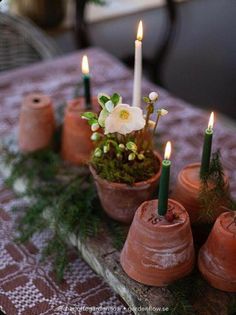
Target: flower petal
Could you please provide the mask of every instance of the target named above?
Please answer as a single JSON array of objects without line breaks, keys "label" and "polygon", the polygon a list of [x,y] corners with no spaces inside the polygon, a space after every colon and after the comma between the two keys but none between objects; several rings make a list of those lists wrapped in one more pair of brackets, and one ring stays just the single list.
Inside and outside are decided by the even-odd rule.
[{"label": "flower petal", "polygon": [[126,104],[118,104],[110,114],[105,120],[105,134],[117,132],[124,135],[132,132],[138,130],[142,129],[145,125],[145,120],[143,116],[143,113],[141,109],[137,107],[131,107],[130,105]]},{"label": "flower petal", "polygon": [[105,109],[103,109],[100,113],[98,118],[98,122],[101,127],[105,127],[105,121],[108,116],[109,116],[109,112]]},{"label": "flower petal", "polygon": [[110,111],[111,113],[114,108],[114,105],[112,101],[110,100],[106,102],[105,105],[106,110],[110,113]]}]

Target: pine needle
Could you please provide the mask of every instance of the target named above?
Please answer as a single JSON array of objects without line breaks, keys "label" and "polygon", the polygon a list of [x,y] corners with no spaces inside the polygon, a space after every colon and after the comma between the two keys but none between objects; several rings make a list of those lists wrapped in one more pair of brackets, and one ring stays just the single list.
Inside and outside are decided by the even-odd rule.
[{"label": "pine needle", "polygon": [[199,194],[199,200],[201,207],[201,214],[200,218],[204,218],[211,223],[215,210],[221,206],[225,206],[231,210],[233,206],[233,202],[229,192],[225,189],[224,172],[223,167],[221,161],[221,157],[220,150],[213,153],[212,158],[210,162],[209,172],[201,179],[201,186]]}]

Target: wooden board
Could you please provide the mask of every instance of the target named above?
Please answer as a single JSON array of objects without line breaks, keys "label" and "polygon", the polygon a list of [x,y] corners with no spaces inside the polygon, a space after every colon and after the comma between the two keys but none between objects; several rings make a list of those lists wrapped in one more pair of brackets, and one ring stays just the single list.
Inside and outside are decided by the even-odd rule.
[{"label": "wooden board", "polygon": [[[122,269],[119,260],[120,252],[113,247],[113,242],[105,227],[104,227],[97,237],[89,238],[83,242],[75,235],[70,235],[69,240],[72,245],[77,247],[82,257],[96,273],[103,277],[106,282],[121,296],[135,314],[144,314],[151,315],[160,313],[160,311],[167,311],[173,301],[173,298],[170,291],[166,288],[151,287],[143,285],[134,281],[127,276]],[[207,285],[199,300],[193,301],[194,307],[196,310],[196,314],[203,315],[211,315],[215,314],[228,315],[227,306],[231,298],[236,295],[228,294],[212,288]],[[10,137],[4,139],[4,147],[11,151],[17,152],[18,148],[16,142],[16,137],[14,134]],[[0,154],[0,172],[4,178],[8,177],[11,170],[9,165],[5,165]],[[15,182],[13,187],[16,192],[24,192],[27,184],[23,178]]]}]

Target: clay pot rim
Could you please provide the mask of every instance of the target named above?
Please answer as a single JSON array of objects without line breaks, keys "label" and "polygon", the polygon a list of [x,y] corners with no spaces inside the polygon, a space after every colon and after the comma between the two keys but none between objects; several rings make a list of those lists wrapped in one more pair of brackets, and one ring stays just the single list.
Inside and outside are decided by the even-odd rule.
[{"label": "clay pot rim", "polygon": [[231,231],[230,231],[223,226],[222,223],[222,219],[226,217],[227,216],[232,215],[232,212],[231,211],[227,211],[222,213],[218,216],[217,221],[219,221],[219,225],[218,225],[224,234],[227,234],[234,237],[236,236],[236,233],[234,233]]},{"label": "clay pot rim", "polygon": [[[75,113],[79,115],[85,112],[86,111],[85,104],[84,100],[85,101],[84,97],[80,96],[81,97],[77,97],[68,101],[67,100],[66,113],[68,114],[72,113],[75,114]],[[92,108],[87,111],[92,111],[97,108],[95,107],[98,105],[97,96],[93,96],[91,97],[92,103]],[[81,104],[81,108],[76,108],[76,105],[79,103],[80,106]]]},{"label": "clay pot rim", "polygon": [[[183,182],[185,186],[190,188],[190,187],[198,190],[198,186],[186,180],[186,179],[183,175],[183,170],[186,170],[188,168],[199,167],[199,171],[200,171],[200,167],[201,163],[199,162],[194,162],[196,163],[191,163],[186,165],[182,168],[178,174],[178,180],[179,182]],[[227,173],[224,169],[224,175],[225,187],[228,187],[229,183],[229,178]],[[199,179],[200,181],[200,176]],[[188,190],[190,190],[189,188]]]},{"label": "clay pot rim", "polygon": [[189,168],[198,167],[199,167],[200,170],[200,164],[202,163],[198,162],[194,162],[196,163],[191,163],[184,166],[180,171],[178,175],[178,180],[179,182],[183,182],[187,187],[191,187],[197,189],[198,189],[198,187],[190,182],[189,183],[183,175],[183,171]]},{"label": "clay pot rim", "polygon": [[97,174],[96,171],[93,166],[89,162],[89,167],[90,171],[95,179],[98,180],[99,180],[100,183],[111,186],[109,187],[115,189],[120,189],[125,190],[125,189],[129,190],[132,188],[139,188],[139,187],[143,189],[143,186],[148,185],[153,182],[157,180],[160,176],[161,172],[161,167],[162,159],[160,153],[157,151],[153,151],[153,152],[157,159],[160,163],[160,165],[159,169],[156,174],[155,174],[151,177],[148,179],[144,181],[136,182],[135,183],[131,185],[124,183],[112,182],[105,179],[104,179]]},{"label": "clay pot rim", "polygon": [[147,222],[143,220],[141,218],[138,210],[141,209],[141,208],[143,204],[148,202],[151,201],[151,200],[143,202],[139,207],[137,210],[135,215],[137,215],[138,219],[138,221],[144,225],[146,229],[152,229],[153,231],[157,231],[161,229],[165,230],[168,229],[173,228],[177,226],[181,228],[181,229],[185,227],[184,226],[190,222],[189,215],[184,206],[174,199],[168,198],[168,201],[170,201],[178,205],[180,209],[184,212],[185,216],[185,220],[182,222],[180,222],[172,223],[164,225],[151,225]]},{"label": "clay pot rim", "polygon": [[[39,110],[43,108],[47,108],[47,107],[51,106],[52,102],[50,97],[39,92],[34,92],[36,93],[31,93],[25,96],[24,101],[24,102],[28,102],[29,100],[29,103],[25,104],[23,104],[22,108],[25,109],[25,108],[29,110]],[[48,101],[46,102],[39,102],[43,99]],[[35,102],[34,103],[34,99],[38,99],[39,101]]]}]

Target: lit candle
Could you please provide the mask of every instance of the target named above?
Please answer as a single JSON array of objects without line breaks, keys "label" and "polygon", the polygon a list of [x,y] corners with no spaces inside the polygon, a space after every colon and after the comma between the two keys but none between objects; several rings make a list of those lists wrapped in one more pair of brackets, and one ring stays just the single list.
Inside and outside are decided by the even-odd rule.
[{"label": "lit candle", "polygon": [[133,93],[133,106],[141,107],[141,89],[142,69],[142,44],[143,32],[143,28],[142,21],[140,21],[138,27],[137,34],[137,38],[135,41],[135,55],[134,74]]},{"label": "lit candle", "polygon": [[202,154],[201,166],[200,171],[200,176],[201,178],[205,176],[208,173],[209,169],[210,160],[211,154],[212,140],[213,134],[214,116],[214,112],[212,112],[209,119],[208,127],[205,131],[204,142]]},{"label": "lit candle", "polygon": [[171,143],[172,142],[168,141],[165,148],[164,160],[162,162],[162,168],[160,182],[159,188],[158,205],[158,215],[163,216],[166,214],[168,207],[168,199],[169,187],[170,169],[171,165],[171,161],[169,160],[171,152]]},{"label": "lit candle", "polygon": [[84,55],[82,59],[82,71],[83,75],[84,89],[84,95],[85,99],[86,109],[90,109],[91,107],[91,102],[90,85],[89,67],[88,59],[86,55]]}]

